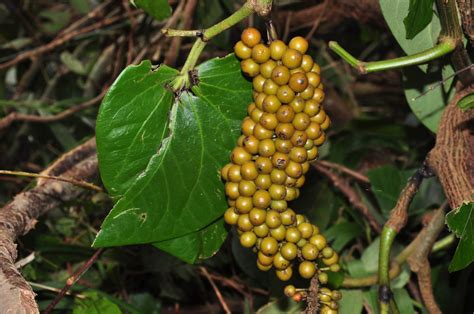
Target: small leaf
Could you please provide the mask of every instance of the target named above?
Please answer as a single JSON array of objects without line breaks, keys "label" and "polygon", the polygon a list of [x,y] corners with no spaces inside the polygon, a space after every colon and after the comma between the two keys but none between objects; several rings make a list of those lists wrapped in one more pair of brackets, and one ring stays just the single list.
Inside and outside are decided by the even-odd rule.
[{"label": "small leaf", "polygon": [[[405,0],[380,0],[379,3],[384,17],[392,33],[404,52],[408,55],[414,54],[433,47],[437,42],[441,27],[439,19],[435,14],[433,17],[431,23],[415,36],[411,39],[406,39],[406,32],[404,24],[402,22],[405,17],[409,14],[409,1]],[[425,72],[426,72],[428,68],[426,64],[417,66]]]},{"label": "small leaf", "polygon": [[212,256],[220,246],[226,233],[222,225],[214,225],[209,233],[201,234],[202,248],[199,244],[197,232],[222,216],[227,206],[219,170],[229,159],[229,154],[239,134],[241,121],[245,115],[247,105],[251,100],[251,83],[242,77],[238,61],[233,55],[220,59],[213,59],[197,67],[200,83],[192,88],[194,93],[184,92],[176,100],[164,86],[176,74],[175,70],[163,66],[152,72],[150,62],[145,62],[138,66],[127,68],[112,86],[102,105],[97,122],[97,140],[100,169],[105,186],[118,200],[106,219],[94,243],[96,247],[159,242],[183,237],[183,247],[173,242],[159,244],[170,253],[187,260]]},{"label": "small leaf", "polygon": [[467,267],[469,265],[474,261],[474,203],[465,203],[459,208],[453,210],[446,215],[446,222],[449,228],[460,240],[453,258],[449,266],[449,271],[452,272],[460,270]]},{"label": "small leaf", "polygon": [[400,193],[407,183],[408,180],[413,171],[402,171],[391,165],[371,169],[368,173],[369,180],[372,186],[372,190],[376,197],[383,214],[387,217],[396,204],[399,197]]},{"label": "small leaf", "polygon": [[430,24],[433,16],[433,0],[409,0],[409,10],[408,15],[404,18],[403,22],[405,26],[407,39],[412,39],[419,33],[428,25]]},{"label": "small leaf", "polygon": [[226,238],[227,234],[223,217],[216,222],[206,227],[202,230],[174,239],[153,243],[154,246],[177,257],[186,262],[191,264],[194,263],[200,259],[206,259],[212,257],[218,250]]},{"label": "small leaf", "polygon": [[76,298],[73,309],[73,314],[118,314],[122,313],[119,307],[114,303],[104,296],[95,291],[90,292],[85,292],[84,294],[87,298],[83,299]]},{"label": "small leaf", "polygon": [[413,306],[414,306],[413,301],[410,297],[408,293],[405,289],[393,289],[394,298],[397,305],[400,313],[409,314],[414,314],[416,313]]},{"label": "small leaf", "polygon": [[170,16],[172,10],[167,0],[131,0],[132,4],[137,7],[142,9],[158,21],[160,21]]},{"label": "small leaf", "polygon": [[363,295],[362,290],[339,290],[342,294],[342,298],[339,302],[339,314],[358,314],[362,312],[363,306]]},{"label": "small leaf", "polygon": [[328,241],[334,241],[331,246],[337,251],[341,251],[347,243],[348,243],[353,239],[357,237],[363,233],[363,231],[359,225],[355,223],[349,222],[343,222],[334,225],[330,228],[324,232],[325,235]]},{"label": "small leaf", "polygon": [[455,90],[450,84],[444,84],[432,88],[430,87],[436,84],[443,79],[439,73],[424,73],[415,67],[410,67],[403,70],[403,81],[405,96],[411,109],[417,118],[430,130],[435,133],[437,132],[439,122],[446,105],[449,101],[454,96]]},{"label": "small leaf", "polygon": [[62,62],[68,69],[77,74],[83,75],[86,74],[86,69],[82,62],[77,58],[69,52],[66,51],[61,53],[60,58]]},{"label": "small leaf", "polygon": [[286,298],[272,301],[261,307],[256,313],[259,314],[282,314],[286,313],[291,314],[299,314],[304,308],[302,302],[298,303],[290,299]]},{"label": "small leaf", "polygon": [[474,108],[474,93],[467,95],[460,100],[458,101],[457,105],[461,110],[465,111],[469,109]]}]

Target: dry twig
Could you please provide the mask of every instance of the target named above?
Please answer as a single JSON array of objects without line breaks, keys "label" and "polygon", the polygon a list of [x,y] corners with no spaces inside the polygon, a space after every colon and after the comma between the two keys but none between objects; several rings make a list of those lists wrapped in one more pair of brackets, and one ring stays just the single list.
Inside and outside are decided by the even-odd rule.
[{"label": "dry twig", "polygon": [[68,292],[69,290],[81,277],[92,265],[99,257],[103,250],[104,249],[98,249],[88,261],[81,267],[71,276],[67,280],[65,285],[58,294],[55,298],[48,306],[44,312],[44,314],[49,314],[60,301]]},{"label": "dry twig", "polygon": [[[69,183],[49,180],[38,181],[37,186],[30,190],[19,194],[9,203],[0,210],[0,283],[0,299],[2,303],[2,311],[14,313],[38,313],[38,307],[34,300],[35,295],[30,286],[21,275],[15,266],[15,261],[17,257],[17,253],[15,241],[17,237],[28,233],[35,225],[38,217],[65,202],[75,198],[82,193],[83,189]],[[98,174],[97,159],[95,152],[95,139],[92,139],[61,157],[59,161],[50,166],[44,173],[50,173],[87,181],[94,179]]]},{"label": "dry twig", "polygon": [[230,314],[232,313],[229,308],[221,293],[211,277],[207,271],[206,268],[202,267],[199,267],[200,270],[203,274],[208,280],[212,287],[222,307],[226,314]]},{"label": "dry twig", "polygon": [[381,227],[374,217],[370,212],[368,207],[364,203],[357,192],[342,178],[332,172],[321,164],[322,163],[312,163],[316,170],[323,174],[332,182],[334,186],[342,192],[348,199],[351,204],[363,215],[364,215],[372,228],[378,233],[382,231]]},{"label": "dry twig", "polygon": [[7,128],[14,122],[17,121],[33,122],[42,123],[47,123],[59,121],[69,117],[78,112],[93,106],[99,103],[107,92],[107,89],[104,89],[100,94],[93,98],[81,104],[77,105],[67,109],[57,114],[49,116],[40,116],[36,115],[24,114],[16,112],[12,112],[5,117],[0,120],[0,130]]}]

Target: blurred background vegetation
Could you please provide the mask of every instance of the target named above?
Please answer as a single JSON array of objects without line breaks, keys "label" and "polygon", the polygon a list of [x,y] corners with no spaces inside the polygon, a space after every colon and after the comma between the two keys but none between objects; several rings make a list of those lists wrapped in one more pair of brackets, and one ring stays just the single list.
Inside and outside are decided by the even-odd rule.
[{"label": "blurred background vegetation", "polygon": [[[25,59],[0,69],[0,115],[4,124],[0,124],[0,169],[39,172],[61,155],[93,136],[98,106],[104,93],[125,66],[146,59],[176,67],[182,65],[192,44],[193,39],[167,38],[160,34],[160,28],[204,28],[216,23],[242,5],[242,0],[170,0],[173,10],[171,17],[159,22],[132,6],[128,0],[13,1],[3,0],[0,4],[0,63],[7,62],[34,48],[41,48]],[[363,0],[352,12],[350,1],[335,2],[328,6],[324,1],[275,0],[274,21],[280,35],[284,39],[294,35],[309,36],[311,44],[310,53],[320,64],[327,96],[324,104],[333,121],[328,143],[323,146],[321,158],[356,170],[370,178],[370,185],[339,175],[353,187],[381,223],[385,221],[408,177],[419,167],[434,144],[435,136],[415,118],[404,97],[401,70],[360,76],[328,50],[327,42],[335,39],[360,59],[377,60],[403,55],[402,51],[386,26],[376,1]],[[188,265],[149,245],[107,249],[56,307],[56,312],[99,313],[219,313],[221,308],[207,277],[206,271],[216,284],[233,312],[253,312],[264,306],[261,313],[298,312],[297,305],[270,303],[275,298],[281,298],[282,285],[270,274],[263,274],[256,270],[254,254],[241,248],[231,232],[221,250],[212,258],[197,265]],[[45,309],[71,274],[94,254],[90,246],[112,204],[105,193],[91,193],[52,211],[38,221],[34,230],[18,240],[19,257],[24,261],[21,272],[34,288],[41,309]],[[313,169],[294,208],[306,213],[341,252],[344,272],[356,278],[376,273],[379,239],[371,237],[369,225],[326,177]],[[452,241],[431,256],[433,291],[444,313],[473,313],[474,301],[468,297],[474,289],[473,266],[449,275],[447,269],[456,245]],[[424,181],[420,192],[411,207],[409,224],[396,240],[396,252],[413,239],[431,212],[444,202],[442,189],[436,178]],[[396,299],[402,313],[425,313],[415,281],[405,266],[393,286]],[[342,313],[376,312],[377,287],[343,290]],[[253,17],[215,38],[202,55],[203,60],[229,54],[242,29],[250,25],[263,29],[264,25],[259,18]],[[0,175],[0,205],[5,204],[17,194],[31,186],[31,179]],[[6,123],[5,117],[14,117]]]}]

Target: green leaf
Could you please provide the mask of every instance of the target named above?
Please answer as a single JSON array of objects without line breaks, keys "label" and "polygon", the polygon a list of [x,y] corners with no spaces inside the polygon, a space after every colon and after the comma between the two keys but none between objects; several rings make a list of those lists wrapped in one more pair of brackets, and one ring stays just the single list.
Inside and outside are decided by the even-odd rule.
[{"label": "green leaf", "polygon": [[[411,1],[403,0],[380,0],[380,4],[383,15],[393,35],[403,50],[407,55],[414,54],[433,47],[437,42],[441,28],[439,19],[435,14],[433,17],[431,23],[415,36],[411,39],[406,39],[406,33],[405,26],[402,22],[404,18],[408,16]],[[427,68],[428,68],[426,64],[424,65],[420,65],[419,68],[426,72]]]},{"label": "green leaf", "polygon": [[403,22],[405,26],[406,32],[406,39],[412,39],[419,33],[428,25],[430,24],[433,16],[433,0],[409,0],[409,10],[408,15],[404,18]]},{"label": "green leaf", "polygon": [[41,28],[46,32],[51,33],[56,33],[67,25],[71,19],[71,15],[70,11],[66,10],[51,10],[47,9],[39,12],[38,16],[43,20],[41,24]]},{"label": "green leaf", "polygon": [[200,259],[206,259],[212,257],[218,250],[226,238],[227,236],[224,219],[222,218],[199,231],[174,239],[153,243],[154,246],[179,258],[188,263],[194,263]]},{"label": "green leaf", "polygon": [[107,298],[95,291],[90,292],[85,292],[84,294],[87,298],[83,299],[76,298],[73,309],[73,314],[118,314],[122,313],[119,307],[114,303]]},{"label": "green leaf", "polygon": [[400,313],[409,314],[415,314],[415,311],[413,307],[413,301],[410,297],[408,293],[405,289],[393,289],[394,298],[397,305]]},{"label": "green leaf", "polygon": [[334,225],[330,228],[324,232],[325,235],[328,241],[334,241],[331,246],[337,251],[341,251],[347,243],[348,243],[353,239],[357,237],[363,233],[363,231],[359,225],[355,223],[349,222],[343,222]]},{"label": "green leaf", "polygon": [[417,118],[430,130],[436,134],[440,120],[445,107],[445,106],[454,95],[455,91],[448,82],[439,86],[433,88],[431,87],[443,79],[443,77],[447,77],[452,70],[450,66],[444,68],[448,69],[441,74],[437,73],[424,73],[414,66],[403,70],[403,80],[405,96],[411,109]]},{"label": "green leaf", "polygon": [[[154,72],[149,62],[127,68],[112,86],[102,105],[97,122],[97,139],[99,162],[102,178],[106,187],[118,200],[106,219],[94,243],[96,247],[158,242],[180,238],[193,233],[202,239],[202,246],[197,245],[198,239],[183,238],[183,248],[179,247],[177,242],[157,245],[187,260],[211,256],[223,242],[225,230],[217,225],[206,235],[195,233],[220,217],[227,206],[218,170],[229,160],[229,153],[234,146],[240,130],[240,123],[246,112],[246,106],[251,100],[251,84],[242,77],[238,61],[233,55],[225,58],[211,60],[197,67],[200,83],[193,88],[194,95],[186,91],[176,98],[163,86],[177,73],[164,65]],[[192,248],[202,248],[201,252],[186,250]]]},{"label": "green leaf", "polygon": [[285,313],[292,314],[299,314],[304,308],[302,302],[298,303],[288,298],[283,299],[275,300],[268,303],[260,308],[256,313],[259,314],[281,314]]},{"label": "green leaf", "polygon": [[81,61],[72,54],[66,51],[65,51],[61,53],[60,58],[62,62],[68,69],[77,74],[84,75],[87,71],[85,67]]},{"label": "green leaf", "polygon": [[172,10],[167,0],[130,0],[132,4],[137,7],[142,9],[158,21],[160,21],[170,16]]},{"label": "green leaf", "polygon": [[399,197],[400,193],[407,183],[408,180],[413,171],[402,171],[391,165],[390,165],[372,169],[367,173],[372,186],[372,190],[377,199],[383,214],[387,217],[396,204]]},{"label": "green leaf", "polygon": [[474,108],[474,93],[472,93],[470,94],[465,96],[460,100],[458,101],[457,105],[461,110],[466,111],[466,110]]},{"label": "green leaf", "polygon": [[104,99],[100,108],[96,126],[97,146],[101,178],[110,195],[115,196],[122,196],[137,179],[146,168],[151,157],[159,148],[161,142],[168,132],[168,113],[172,105],[173,95],[165,86],[178,72],[164,65],[160,66],[157,70],[153,70],[150,61],[145,61],[137,65],[128,66],[120,75],[111,87]]},{"label": "green leaf", "polygon": [[362,290],[339,290],[342,294],[342,298],[339,302],[339,314],[357,314],[362,312],[363,306],[363,295]]},{"label": "green leaf", "polygon": [[453,258],[449,266],[449,271],[452,272],[460,270],[467,267],[469,265],[474,261],[474,203],[465,203],[459,208],[453,210],[446,215],[446,222],[449,228],[460,240]]}]

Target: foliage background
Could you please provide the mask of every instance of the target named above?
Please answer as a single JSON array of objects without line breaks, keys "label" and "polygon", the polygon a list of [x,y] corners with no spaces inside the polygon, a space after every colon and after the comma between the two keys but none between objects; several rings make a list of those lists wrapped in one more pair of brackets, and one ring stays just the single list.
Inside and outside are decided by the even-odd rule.
[{"label": "foliage background", "polygon": [[[185,1],[170,1],[176,15],[159,22],[137,10],[126,1],[106,1],[105,4],[87,0],[56,1],[5,1],[0,5],[0,63],[23,51],[53,41],[81,18],[89,24],[102,23],[87,32],[79,34],[58,47],[0,72],[0,109],[5,116],[12,111],[47,116],[77,107],[79,104],[102,93],[127,64],[149,58],[155,64],[182,65],[193,41],[187,39],[180,41],[159,36],[159,31],[168,22],[175,28],[206,28],[228,15],[241,5],[240,1],[199,0],[193,9]],[[410,87],[415,94],[407,92],[409,101],[419,91],[420,75],[428,71],[430,81],[436,81],[451,71],[437,63],[431,68],[413,68],[406,72],[393,71],[357,77],[350,68],[328,51],[327,42],[335,39],[360,59],[379,60],[408,53],[398,31],[392,33],[375,5],[374,12],[337,13],[337,4],[320,16],[332,16],[331,21],[322,17],[311,39],[311,54],[322,65],[322,78],[327,90],[326,108],[334,123],[320,158],[345,165],[368,176],[371,186],[350,181],[381,223],[387,218],[408,178],[419,167],[427,153],[434,146],[433,122],[424,120],[421,123],[409,108],[429,106],[450,91],[436,90],[415,102],[407,101],[403,87]],[[73,296],[66,296],[56,308],[59,311],[113,313],[220,312],[220,306],[202,268],[209,272],[234,312],[252,312],[262,307],[262,313],[298,311],[298,307],[283,300],[281,304],[271,300],[281,298],[282,284],[272,274],[262,274],[255,267],[255,256],[239,247],[232,232],[215,257],[189,265],[150,245],[109,248],[72,289]],[[22,273],[38,293],[37,300],[43,310],[57,293],[49,290],[61,287],[74,270],[81,266],[95,251],[90,247],[112,202],[105,193],[90,193],[51,212],[37,223],[35,230],[19,240],[20,258],[34,253],[34,259],[22,267]],[[378,258],[378,238],[371,236],[368,225],[343,195],[321,174],[312,170],[301,196],[293,207],[307,214],[333,242],[334,248],[341,251],[344,271],[351,276],[362,277],[376,272]],[[38,172],[63,153],[94,135],[98,106],[91,106],[53,123],[16,122],[0,130],[0,168]],[[471,313],[474,307],[468,291],[473,291],[472,266],[451,275],[447,270],[455,249],[455,243],[431,255],[433,290],[444,313]],[[439,183],[433,177],[423,183],[420,192],[411,207],[409,224],[396,240],[395,252],[411,241],[434,208],[437,209],[445,200]],[[314,18],[308,21],[299,13],[322,4],[312,1],[276,1],[275,23],[283,38],[294,35],[306,36],[314,26]],[[424,312],[412,275],[405,269],[393,285],[395,297],[402,313]],[[215,38],[202,55],[202,60],[228,55],[242,30],[248,24],[263,28],[262,21],[254,17]],[[377,288],[343,290],[342,313],[374,312]],[[4,204],[21,191],[29,188],[29,180],[0,175],[0,203]],[[433,43],[432,33],[426,35],[427,45]],[[98,5],[105,5],[107,9],[93,11]],[[376,1],[361,1],[369,6]],[[395,11],[382,5],[382,10]]]}]

